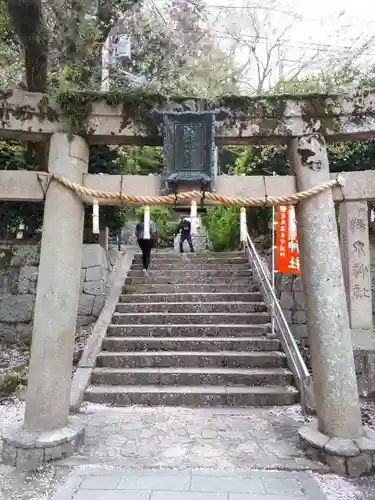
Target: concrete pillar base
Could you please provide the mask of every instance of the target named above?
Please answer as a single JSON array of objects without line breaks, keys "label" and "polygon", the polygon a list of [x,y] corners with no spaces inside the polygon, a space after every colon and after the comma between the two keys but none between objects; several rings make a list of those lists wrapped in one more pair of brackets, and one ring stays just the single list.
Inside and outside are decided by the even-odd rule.
[{"label": "concrete pillar base", "polygon": [[318,430],[318,421],[314,418],[306,425],[299,430],[299,444],[309,458],[313,460],[320,460],[328,466],[331,472],[343,476],[347,476],[355,478],[375,473],[375,431],[365,426],[363,428],[363,435],[359,438],[352,439],[340,438],[331,438]]},{"label": "concrete pillar base", "polygon": [[22,427],[10,427],[2,434],[3,442],[2,457],[5,464],[13,466],[20,470],[34,471],[43,464],[53,460],[57,460],[71,456],[83,444],[84,438],[84,429],[81,424],[77,423],[73,420],[69,420],[68,425],[62,428],[51,431],[37,432],[31,432]]}]

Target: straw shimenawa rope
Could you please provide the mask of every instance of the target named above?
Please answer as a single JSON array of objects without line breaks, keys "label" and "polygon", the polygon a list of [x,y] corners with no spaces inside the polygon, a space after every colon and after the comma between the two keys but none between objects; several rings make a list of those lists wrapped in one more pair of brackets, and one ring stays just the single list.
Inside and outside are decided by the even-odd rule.
[{"label": "straw shimenawa rope", "polygon": [[[115,193],[90,189],[56,174],[41,174],[57,181],[68,189],[77,194],[99,200],[117,200],[123,203],[145,205],[174,204],[178,201],[202,200],[203,193],[197,190],[163,196],[152,197],[148,196],[138,196],[126,195],[119,192]],[[223,205],[258,206],[271,206],[296,204],[303,200],[322,193],[328,189],[338,186],[344,186],[344,180],[339,174],[336,179],[325,182],[307,190],[301,191],[289,196],[272,197],[268,196],[257,198],[229,197],[210,192],[205,192],[204,196],[205,200],[211,200]]]}]

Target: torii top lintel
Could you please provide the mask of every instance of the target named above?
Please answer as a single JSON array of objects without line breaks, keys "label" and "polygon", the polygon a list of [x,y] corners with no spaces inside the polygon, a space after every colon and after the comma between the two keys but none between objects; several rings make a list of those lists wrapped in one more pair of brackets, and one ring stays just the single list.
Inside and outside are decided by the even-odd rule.
[{"label": "torii top lintel", "polygon": [[328,140],[363,139],[375,137],[375,89],[348,92],[342,95],[328,94],[281,95],[248,97],[227,95],[213,99],[203,99],[188,97],[166,97],[161,95],[82,92],[60,94],[57,98],[42,94],[13,90],[0,92],[0,137],[36,141],[47,141],[54,132],[74,133],[85,136],[90,144],[140,144],[161,145],[162,139],[152,114],[153,109],[163,109],[170,112],[196,112],[221,110],[227,115],[224,120],[215,120],[215,135],[217,144],[276,143],[286,143],[290,138],[320,131]]}]

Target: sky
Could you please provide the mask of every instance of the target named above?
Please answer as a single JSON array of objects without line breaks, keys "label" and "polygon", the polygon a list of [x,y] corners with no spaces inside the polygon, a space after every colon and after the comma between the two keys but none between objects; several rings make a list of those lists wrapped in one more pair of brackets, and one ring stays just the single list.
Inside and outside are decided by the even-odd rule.
[{"label": "sky", "polygon": [[[344,61],[352,59],[355,50],[369,42],[368,48],[362,53],[359,60],[364,66],[375,63],[375,17],[374,0],[215,0],[206,0],[219,44],[227,50],[233,47],[233,32],[246,43],[238,44],[233,59],[241,66],[253,58],[250,51],[254,35],[249,16],[257,16],[261,36],[257,41],[257,52],[260,63],[253,62],[247,67],[245,79],[252,83],[258,79],[257,69],[267,61],[267,55],[273,46],[270,65],[272,69],[267,79],[266,86],[274,85],[280,76],[291,77],[303,67],[302,74],[327,70],[342,65]],[[147,0],[161,8],[166,0]],[[286,26],[290,27],[284,33]]]}]

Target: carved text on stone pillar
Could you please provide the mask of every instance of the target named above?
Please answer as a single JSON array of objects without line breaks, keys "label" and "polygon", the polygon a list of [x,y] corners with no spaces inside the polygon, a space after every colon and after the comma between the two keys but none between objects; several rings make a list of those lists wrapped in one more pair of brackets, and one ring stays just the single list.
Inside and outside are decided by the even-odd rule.
[{"label": "carved text on stone pillar", "polygon": [[361,255],[365,256],[366,254],[364,247],[365,246],[363,242],[359,240],[358,240],[353,243],[354,254],[358,255],[356,256],[361,256]]},{"label": "carved text on stone pillar", "polygon": [[370,287],[370,280],[368,246],[365,241],[368,239],[368,213],[367,202],[358,202],[353,204],[348,219],[348,228],[353,242],[351,250],[349,269],[351,286],[351,291],[350,295],[352,300],[362,302],[371,298]]},{"label": "carved text on stone pillar", "polygon": [[351,328],[356,329],[372,330],[372,309],[370,259],[368,225],[368,209],[367,202],[355,201],[344,201],[340,206],[340,228],[342,249],[342,261],[345,279],[348,309],[351,323]]}]

